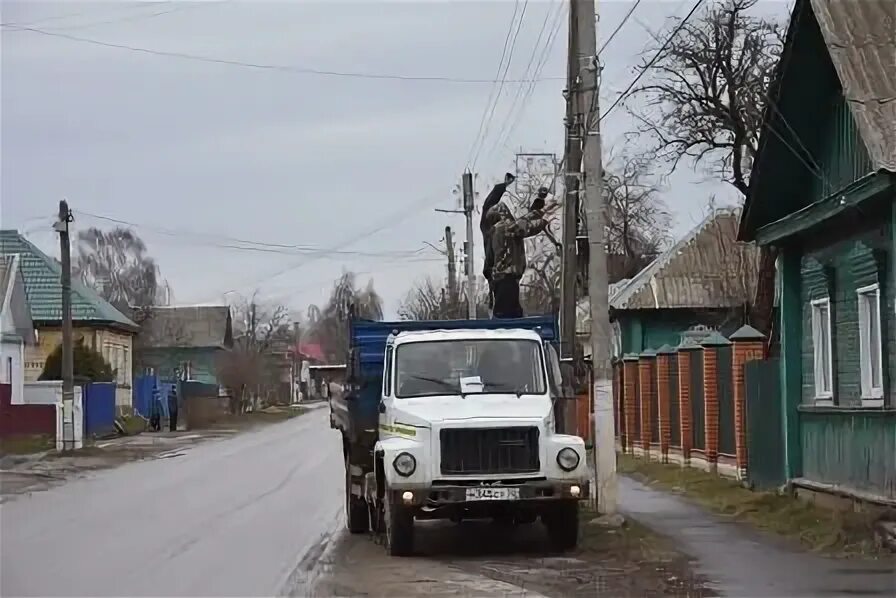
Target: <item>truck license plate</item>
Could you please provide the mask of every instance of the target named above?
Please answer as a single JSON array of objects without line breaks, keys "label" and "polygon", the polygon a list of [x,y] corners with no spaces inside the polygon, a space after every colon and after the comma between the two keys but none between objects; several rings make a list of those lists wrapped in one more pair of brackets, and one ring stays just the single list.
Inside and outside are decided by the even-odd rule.
[{"label": "truck license plate", "polygon": [[520,496],[519,488],[509,487],[497,487],[493,488],[485,487],[466,488],[466,501],[473,501],[498,500],[519,500]]}]

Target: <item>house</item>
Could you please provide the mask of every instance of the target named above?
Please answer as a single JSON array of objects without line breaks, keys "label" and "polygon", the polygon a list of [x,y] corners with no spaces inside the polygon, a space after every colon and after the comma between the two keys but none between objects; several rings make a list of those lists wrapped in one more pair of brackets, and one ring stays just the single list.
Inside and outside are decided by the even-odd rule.
[{"label": "house", "polygon": [[20,258],[16,253],[8,255],[0,255],[0,360],[2,367],[0,374],[0,383],[11,385],[11,403],[21,403],[24,393],[24,378],[25,346],[35,346],[36,339],[27,300],[23,278],[19,268]]},{"label": "house", "polygon": [[[43,370],[46,358],[61,342],[61,267],[57,261],[43,252],[15,230],[0,230],[0,255],[8,256],[17,253],[30,314],[36,333],[37,342],[32,346],[25,345],[24,377],[26,382],[38,380]],[[72,311],[74,339],[80,339],[104,356],[117,372],[116,404],[120,408],[131,407],[133,338],[139,328],[136,324],[91,289],[73,279],[72,286]]]},{"label": "house", "polygon": [[896,506],[896,285],[896,113],[896,3],[880,1],[796,0],[779,66],[773,80],[738,238],[776,249],[780,328],[780,407],[783,448],[783,476],[796,487],[813,491],[836,491]]},{"label": "house", "polygon": [[625,354],[636,354],[665,345],[677,346],[681,341],[681,332],[699,324],[717,329],[727,335],[744,324],[747,306],[754,295],[758,269],[758,252],[755,246],[737,242],[740,209],[727,209],[713,209],[699,224],[630,279],[611,285],[609,301],[611,322],[614,329],[614,357],[619,358]]},{"label": "house", "polygon": [[217,367],[220,354],[233,347],[232,316],[228,305],[199,305],[194,306],[157,306],[134,309],[134,318],[141,323],[141,330],[137,338],[138,360],[138,371],[145,373],[150,370],[164,380],[189,380],[218,385]]}]

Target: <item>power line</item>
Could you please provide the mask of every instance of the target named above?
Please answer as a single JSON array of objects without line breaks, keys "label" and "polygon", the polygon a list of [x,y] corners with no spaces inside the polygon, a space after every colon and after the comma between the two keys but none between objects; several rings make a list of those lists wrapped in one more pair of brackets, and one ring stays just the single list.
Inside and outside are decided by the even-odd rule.
[{"label": "power line", "polygon": [[[603,114],[599,116],[599,121],[603,121],[609,114],[628,94],[634,87],[641,78],[653,65],[659,58],[678,33],[703,3],[705,0],[697,0],[697,1],[687,15],[681,20],[662,45],[647,64],[642,68],[625,90],[618,95],[616,99],[607,111]],[[586,123],[586,127],[590,128],[590,123]]]},{"label": "power line", "polygon": [[[425,76],[333,70],[250,62],[185,53],[152,49],[143,47],[102,41],[94,39],[29,27],[8,25],[4,27],[19,31],[26,31],[41,35],[59,38],[81,43],[151,55],[257,70],[274,71],[296,74],[365,79],[452,83],[453,84],[493,84],[500,80],[439,76]],[[503,83],[523,84],[532,82],[525,79],[505,79]],[[563,77],[547,77],[543,80],[559,80]]]},{"label": "power line", "polygon": [[[53,21],[71,18],[76,18],[91,15],[83,11],[72,13],[67,13],[60,15],[55,15],[24,22],[8,22],[0,23],[0,26],[7,27],[19,27],[30,26]],[[171,4],[174,0],[165,0],[153,2],[145,2],[137,6],[120,7],[110,12],[118,12],[123,8],[130,10],[137,8],[141,9],[150,6]]]},{"label": "power line", "polygon": [[[471,146],[467,161],[468,166],[473,168],[472,161],[473,154],[480,137],[483,133],[483,129],[496,87],[494,84],[490,90],[480,121],[477,133]],[[515,21],[519,6],[519,0],[515,0],[514,9],[504,42],[501,55],[495,76],[497,78],[501,71],[507,52],[509,42]]]},{"label": "power line", "polygon": [[598,51],[598,56],[600,56],[620,31],[640,4],[642,0],[636,0],[631,8],[604,43],[603,43]]},{"label": "power line", "polygon": [[481,139],[481,142],[473,158],[473,166],[474,168],[488,135],[488,130],[498,105],[512,60],[517,40],[519,35],[529,2],[529,0],[526,0],[523,5],[519,20],[517,24],[515,32],[513,34],[509,55],[502,76],[502,80],[487,120],[485,130]]},{"label": "power line", "polygon": [[[501,129],[504,133],[498,137],[489,152],[491,156],[501,145],[505,145],[510,139],[525,113],[526,107],[537,85],[537,80],[545,66],[562,25],[562,17],[567,4],[563,2],[559,2],[557,11],[554,16],[554,21],[551,32],[544,45],[535,67],[532,84],[531,82],[525,92],[516,96],[502,124]],[[519,110],[509,127],[506,126],[510,122],[517,100],[522,97]]]},{"label": "power line", "polygon": [[[209,0],[199,3],[189,3],[185,2],[169,9],[150,13],[144,13],[126,16],[115,19],[62,26],[49,28],[51,32],[78,30],[104,25],[143,20],[192,9],[201,8],[230,2],[230,0]],[[11,26],[9,30],[16,31]]]},{"label": "power line", "polygon": [[[182,229],[171,229],[153,226],[77,210],[72,210],[75,214],[127,226],[151,231],[166,235],[184,239],[190,244],[203,245],[225,249],[289,255],[314,255],[322,257],[341,255],[363,257],[413,257],[418,256],[425,250],[421,248],[410,250],[398,250],[374,252],[328,250],[306,245],[291,245],[249,240],[224,235],[205,233]],[[212,242],[200,240],[211,238]],[[225,242],[214,242],[221,239]]]}]

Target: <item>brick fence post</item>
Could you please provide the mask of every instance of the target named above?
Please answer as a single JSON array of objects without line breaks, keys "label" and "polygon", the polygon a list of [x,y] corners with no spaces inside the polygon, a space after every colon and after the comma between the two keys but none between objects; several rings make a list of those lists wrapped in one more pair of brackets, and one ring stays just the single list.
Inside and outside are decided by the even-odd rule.
[{"label": "brick fence post", "polygon": [[641,438],[642,448],[645,454],[649,458],[652,433],[652,404],[655,379],[656,352],[648,349],[640,354],[638,367],[639,373],[639,388],[641,427]]},{"label": "brick fence post", "polygon": [[[664,345],[657,351],[656,372],[659,414],[658,418],[660,430],[660,447],[663,463],[668,463],[668,457],[671,439],[671,428],[673,424],[670,420],[671,415],[670,406],[670,380],[671,358],[675,351],[668,345]],[[676,421],[674,425],[680,425]]]},{"label": "brick fence post", "polygon": [[677,348],[678,356],[678,366],[680,433],[684,465],[689,467],[693,442],[693,429],[691,399],[691,361],[700,357],[698,352],[701,348],[691,337],[685,337]]},{"label": "brick fence post", "polygon": [[636,432],[635,422],[636,416],[636,402],[638,398],[636,395],[638,372],[638,355],[627,354],[623,356],[623,371],[625,416],[625,429],[627,441],[627,447],[629,452],[634,453],[633,447],[639,442],[639,436]]},{"label": "brick fence post", "polygon": [[748,361],[764,359],[765,347],[765,335],[746,324],[728,338],[733,344],[732,371],[732,379],[734,399],[736,458],[739,478],[744,480],[747,476],[748,456],[748,449],[746,432],[747,412],[745,376],[745,366]]},{"label": "brick fence post", "polygon": [[701,341],[704,362],[703,373],[705,405],[705,455],[711,471],[717,472],[718,468],[719,440],[720,428],[719,387],[718,354],[719,348],[732,344],[717,332],[713,332]]}]

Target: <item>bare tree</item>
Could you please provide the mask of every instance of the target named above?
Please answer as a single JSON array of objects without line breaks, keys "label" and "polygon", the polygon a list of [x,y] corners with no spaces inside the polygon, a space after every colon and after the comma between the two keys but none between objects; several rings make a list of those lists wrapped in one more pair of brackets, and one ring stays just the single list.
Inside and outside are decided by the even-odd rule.
[{"label": "bare tree", "polygon": [[231,413],[241,413],[261,397],[266,397],[277,391],[280,371],[276,355],[286,352],[283,343],[289,343],[292,338],[288,320],[289,314],[287,308],[281,305],[268,304],[260,300],[257,291],[250,297],[237,299],[231,307],[234,314],[234,344],[231,350],[222,354],[217,365],[217,372],[222,384],[231,391]]},{"label": "bare tree", "polygon": [[120,227],[107,231],[92,227],[77,234],[76,254],[73,266],[74,273],[88,286],[97,289],[102,297],[120,309],[126,309],[131,306],[148,306],[163,302],[167,283],[163,281],[154,259],[147,255],[147,248],[141,238],[132,229]]},{"label": "bare tree", "polygon": [[310,306],[307,313],[309,334],[321,347],[327,359],[334,363],[344,360],[348,347],[348,334],[347,325],[353,309],[356,317],[377,320],[383,318],[383,305],[382,300],[375,290],[372,279],[364,289],[356,287],[356,274],[344,271],[341,276],[335,281],[328,302],[321,308],[315,305]]},{"label": "bare tree", "polygon": [[632,91],[631,97],[641,100],[642,106],[631,110],[643,127],[638,133],[647,133],[653,138],[655,155],[675,169],[683,158],[689,158],[697,165],[704,164],[746,196],[748,192],[750,170],[758,148],[758,139],[767,100],[766,92],[783,47],[783,29],[778,22],[747,14],[759,0],[726,0],[720,3],[712,3],[695,19],[681,25],[681,18],[670,19],[665,30],[654,36],[654,43],[645,50],[651,57],[676,28],[681,27],[647,70],[648,82]]},{"label": "bare tree", "polygon": [[[434,282],[429,276],[414,284],[413,288],[409,290],[399,309],[399,317],[408,320],[444,320],[462,318],[468,313],[466,289],[462,291],[458,300],[454,305],[450,299],[447,285]],[[483,280],[477,283],[477,289],[481,290],[477,298],[478,308],[477,312],[481,314],[488,313],[488,300],[485,281]]]},{"label": "bare tree", "polygon": [[622,155],[609,161],[605,170],[605,183],[604,190],[608,206],[607,251],[610,261],[610,283],[634,276],[659,254],[670,241],[671,218],[666,206],[660,195],[660,189],[650,171],[650,166],[644,158]]},{"label": "bare tree", "polygon": [[[784,29],[779,22],[747,14],[759,0],[726,0],[721,3],[713,3],[694,20],[684,24],[648,70],[648,83],[634,90],[632,94],[642,105],[631,110],[641,124],[640,133],[648,133],[654,140],[653,153],[674,171],[683,158],[690,158],[695,165],[704,165],[733,186],[746,198],[749,192],[749,180],[768,97],[767,91],[783,48]],[[771,248],[764,247],[761,252],[759,278],[750,321],[760,330],[770,333],[774,298],[775,254]],[[646,50],[651,54],[682,22],[672,18],[663,34],[654,37],[654,45]]]}]

